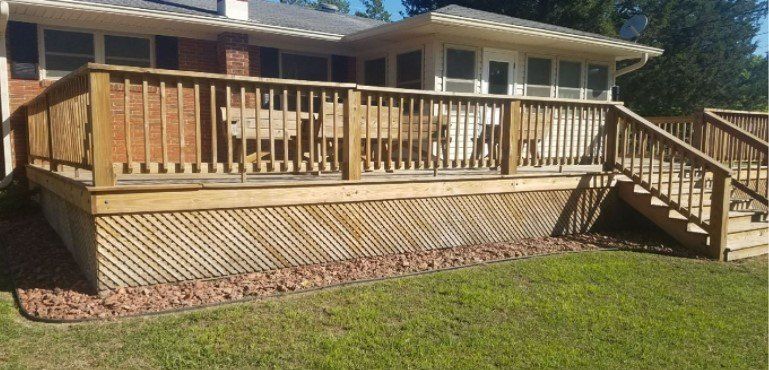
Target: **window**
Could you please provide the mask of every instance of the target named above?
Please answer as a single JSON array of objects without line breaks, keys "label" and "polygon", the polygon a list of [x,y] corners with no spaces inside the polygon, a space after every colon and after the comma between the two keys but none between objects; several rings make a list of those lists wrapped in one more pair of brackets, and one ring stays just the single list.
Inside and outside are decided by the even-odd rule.
[{"label": "window", "polygon": [[372,86],[386,86],[386,58],[380,58],[378,59],[368,60],[364,62],[364,84]]},{"label": "window", "polygon": [[580,62],[570,61],[559,61],[558,68],[558,83],[557,94],[558,98],[579,99],[581,95],[582,65]]},{"label": "window", "polygon": [[150,40],[146,38],[142,38],[121,36],[104,35],[105,53],[105,63],[112,64],[141,67],[151,67],[150,44]]},{"label": "window", "polygon": [[75,32],[55,30],[44,30],[44,50],[46,74],[47,77],[62,77],[75,70],[85,64],[96,60],[95,56],[94,35],[89,33]]},{"label": "window", "polygon": [[396,87],[400,88],[415,89],[422,89],[422,51],[420,50],[410,52],[397,55],[396,62]]},{"label": "window", "polygon": [[509,74],[510,64],[509,62],[493,61],[489,61],[488,94],[502,94],[506,95],[509,94],[508,88],[509,84]]},{"label": "window", "polygon": [[281,78],[315,81],[328,81],[328,59],[324,57],[285,53],[281,53]]},{"label": "window", "polygon": [[552,76],[552,62],[550,59],[531,57],[529,57],[527,64],[526,96],[551,97],[551,86],[553,81]]},{"label": "window", "polygon": [[154,63],[154,38],[145,36],[110,35],[99,32],[92,32],[56,29],[51,29],[39,27],[39,55],[41,55],[41,78],[58,78],[66,75],[87,63],[92,62],[143,67],[152,67]]},{"label": "window", "polygon": [[466,49],[446,48],[445,61],[446,59],[444,90],[455,92],[475,92],[476,78],[476,54],[475,50]]},{"label": "window", "polygon": [[589,64],[587,72],[587,99],[596,100],[608,100],[609,78],[608,65]]}]

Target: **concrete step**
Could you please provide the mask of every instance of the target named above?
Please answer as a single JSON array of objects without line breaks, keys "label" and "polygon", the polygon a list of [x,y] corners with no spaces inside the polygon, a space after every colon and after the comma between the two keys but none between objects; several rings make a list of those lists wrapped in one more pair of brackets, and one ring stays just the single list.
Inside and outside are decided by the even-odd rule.
[{"label": "concrete step", "polygon": [[757,236],[755,237],[746,238],[738,241],[728,241],[726,249],[726,260],[730,261],[762,255],[769,253],[769,243],[766,236]]}]

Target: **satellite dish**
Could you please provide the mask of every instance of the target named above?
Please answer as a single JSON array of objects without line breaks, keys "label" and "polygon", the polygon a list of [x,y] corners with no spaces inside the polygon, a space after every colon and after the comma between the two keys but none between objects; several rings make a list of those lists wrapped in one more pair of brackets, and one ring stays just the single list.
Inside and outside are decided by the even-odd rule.
[{"label": "satellite dish", "polygon": [[634,16],[627,20],[621,28],[619,34],[622,39],[630,41],[634,41],[638,39],[643,31],[648,25],[648,19],[644,14],[639,14]]}]

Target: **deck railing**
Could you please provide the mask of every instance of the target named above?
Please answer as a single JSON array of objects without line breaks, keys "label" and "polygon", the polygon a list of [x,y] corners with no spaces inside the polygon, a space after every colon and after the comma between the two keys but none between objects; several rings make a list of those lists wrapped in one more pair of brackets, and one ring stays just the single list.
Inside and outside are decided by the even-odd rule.
[{"label": "deck railing", "polygon": [[691,115],[686,116],[665,116],[645,117],[645,119],[661,128],[672,135],[691,145],[694,141],[695,129],[695,117]]},{"label": "deck railing", "polygon": [[765,112],[760,112],[740,111],[709,108],[704,110],[706,111],[719,116],[733,125],[750,134],[759,138],[764,141],[769,141],[769,113]]},{"label": "deck railing", "polygon": [[29,160],[34,163],[43,163],[48,164],[52,170],[57,170],[60,166],[64,165],[79,169],[91,170],[93,163],[92,159],[91,132],[88,104],[89,100],[89,84],[88,75],[84,73],[78,73],[60,80],[27,104],[29,144],[28,142]]},{"label": "deck railing", "polygon": [[606,118],[612,107],[620,103],[409,90],[336,83],[326,83],[89,64],[56,82],[29,104],[30,158],[36,163],[48,164],[55,170],[62,166],[93,171],[94,185],[114,185],[118,176],[129,173],[240,173],[242,179],[255,175],[339,172],[343,179],[359,179],[362,173],[381,171],[394,172],[426,170],[485,169],[504,174],[516,173],[518,166],[576,165],[599,164],[605,161]]},{"label": "deck railing", "polygon": [[[733,170],[733,184],[738,189],[765,206],[769,197],[769,185],[766,176],[769,147],[765,141],[746,131],[713,111],[705,110],[702,114],[702,145],[704,152]],[[740,121],[734,114],[730,114],[731,119]]]},{"label": "deck railing", "polygon": [[[638,185],[669,204],[689,220],[709,233],[713,257],[721,258],[726,242],[731,184],[731,170],[717,161],[654,124],[636,114],[623,106],[617,106],[615,110],[617,115],[616,128],[616,143],[610,143],[610,162]],[[710,211],[706,212],[706,205],[710,205]]]}]

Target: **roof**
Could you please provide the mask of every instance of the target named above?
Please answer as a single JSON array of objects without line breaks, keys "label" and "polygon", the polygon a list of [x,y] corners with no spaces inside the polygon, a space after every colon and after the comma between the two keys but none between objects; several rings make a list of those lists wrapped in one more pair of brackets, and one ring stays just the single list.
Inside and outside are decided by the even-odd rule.
[{"label": "roof", "polygon": [[[340,13],[328,13],[305,7],[262,0],[249,0],[249,20],[254,23],[274,26],[291,28],[342,35],[346,35],[381,25],[386,22]],[[87,3],[104,4],[126,7],[169,12],[226,19],[226,17],[217,14],[217,4],[215,0],[82,0]]]},{"label": "roof", "polygon": [[466,18],[484,21],[500,23],[512,26],[516,26],[541,29],[575,35],[602,39],[607,40],[625,42],[632,44],[631,42],[599,34],[587,32],[565,27],[518,18],[491,12],[478,10],[456,5],[449,5],[433,11],[433,13],[437,13]]},{"label": "roof", "polygon": [[[118,16],[128,15],[162,22],[166,19],[198,25],[239,30],[248,29],[334,41],[366,42],[370,38],[400,32],[409,32],[423,26],[446,25],[450,27],[471,25],[478,29],[501,30],[500,37],[520,35],[521,39],[529,37],[529,41],[544,37],[561,42],[577,42],[579,46],[592,45],[603,48],[603,52],[622,52],[625,58],[638,57],[638,53],[647,53],[653,56],[660,55],[664,50],[602,35],[508,16],[455,5],[450,5],[430,12],[391,23],[345,14],[324,12],[301,6],[280,3],[276,0],[249,0],[249,20],[232,19],[218,14],[216,0],[9,0],[9,2],[33,8],[59,8],[74,14],[81,9]],[[49,16],[46,10],[43,16]],[[129,21],[122,18],[123,23]]]}]

